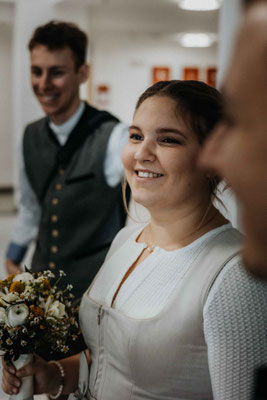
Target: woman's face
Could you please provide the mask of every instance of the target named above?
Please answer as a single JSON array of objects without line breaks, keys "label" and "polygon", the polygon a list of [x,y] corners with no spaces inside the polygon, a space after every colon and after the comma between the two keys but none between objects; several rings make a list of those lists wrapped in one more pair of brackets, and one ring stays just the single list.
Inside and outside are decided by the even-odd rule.
[{"label": "woman's face", "polygon": [[122,159],[124,166],[127,180],[130,186],[134,200],[151,210],[170,210],[174,208],[189,207],[209,198],[208,185],[205,173],[197,167],[196,162],[200,147],[196,134],[185,124],[182,116],[177,111],[176,103],[168,97],[154,96],[145,100],[136,111],[131,125],[129,129],[129,139],[123,150]]}]

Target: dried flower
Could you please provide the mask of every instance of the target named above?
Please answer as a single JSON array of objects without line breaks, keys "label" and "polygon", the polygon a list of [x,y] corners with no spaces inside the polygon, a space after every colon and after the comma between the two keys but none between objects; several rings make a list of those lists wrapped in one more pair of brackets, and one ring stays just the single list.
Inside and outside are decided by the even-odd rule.
[{"label": "dried flower", "polygon": [[24,284],[22,282],[18,281],[14,281],[10,286],[9,291],[11,292],[15,292],[19,294],[21,294],[23,292],[24,288]]},{"label": "dried flower", "polygon": [[30,308],[31,312],[36,316],[40,316],[43,317],[44,315],[44,310],[41,308],[37,306],[31,305]]}]

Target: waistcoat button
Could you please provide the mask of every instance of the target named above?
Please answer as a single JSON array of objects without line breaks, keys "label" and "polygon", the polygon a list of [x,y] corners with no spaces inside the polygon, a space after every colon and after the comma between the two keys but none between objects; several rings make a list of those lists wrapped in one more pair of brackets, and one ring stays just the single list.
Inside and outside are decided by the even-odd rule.
[{"label": "waistcoat button", "polygon": [[55,254],[58,252],[58,247],[56,246],[51,246],[51,251],[54,255]]},{"label": "waistcoat button", "polygon": [[55,223],[58,221],[58,216],[56,215],[52,215],[51,217],[51,221]]},{"label": "waistcoat button", "polygon": [[53,229],[51,233],[53,237],[58,237],[59,233],[59,231],[55,229]]}]

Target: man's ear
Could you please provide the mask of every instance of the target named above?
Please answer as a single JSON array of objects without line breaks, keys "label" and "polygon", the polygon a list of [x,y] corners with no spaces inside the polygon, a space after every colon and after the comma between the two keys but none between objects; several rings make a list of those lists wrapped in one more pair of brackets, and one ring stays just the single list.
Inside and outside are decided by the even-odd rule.
[{"label": "man's ear", "polygon": [[79,78],[79,82],[80,84],[84,83],[88,80],[89,76],[89,66],[88,64],[84,64],[82,65],[81,65],[78,71]]}]

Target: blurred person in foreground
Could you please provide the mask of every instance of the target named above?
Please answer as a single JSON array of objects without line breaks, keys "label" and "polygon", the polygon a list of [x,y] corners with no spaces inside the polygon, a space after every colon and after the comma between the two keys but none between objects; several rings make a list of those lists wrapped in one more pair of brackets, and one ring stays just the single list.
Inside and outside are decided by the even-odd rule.
[{"label": "blurred person in foreground", "polygon": [[[222,87],[225,103],[224,118],[208,140],[200,159],[200,164],[207,169],[215,172],[225,178],[237,196],[241,204],[241,216],[245,237],[243,253],[243,261],[248,271],[267,281],[267,1],[258,0],[254,1],[245,1],[247,8],[242,22],[230,66]],[[267,368],[261,367],[258,372],[255,394],[255,399],[260,400],[267,399]],[[263,350],[267,353],[267,348]]]},{"label": "blurred person in foreground", "polygon": [[217,192],[218,176],[204,171],[196,164],[204,142],[211,130],[222,116],[222,101],[218,91],[201,82],[191,81],[169,81],[158,83],[147,89],[139,99],[129,131],[129,138],[122,155],[126,176],[134,199],[149,211],[152,220],[145,226],[132,226],[122,229],[115,238],[103,265],[92,284],[83,296],[80,312],[81,327],[88,349],[88,363],[84,353],[60,361],[59,367],[36,356],[33,363],[18,371],[12,366],[3,365],[3,389],[8,393],[18,393],[22,376],[34,375],[36,393],[51,393],[55,399],[61,392],[65,394],[76,392],[72,399],[125,400],[172,400],[193,399],[218,400],[250,400],[253,383],[252,375],[256,365],[267,361],[267,355],[262,351],[267,345],[267,295],[263,284],[246,273],[240,262],[239,253],[242,246],[242,237],[212,204]]},{"label": "blurred person in foreground", "polygon": [[60,282],[63,288],[70,282],[73,286],[73,293],[78,300],[90,283],[103,262],[109,247],[116,233],[124,226],[126,215],[124,210],[121,192],[121,179],[122,175],[121,150],[127,140],[128,127],[108,112],[98,110],[81,100],[79,92],[80,85],[87,81],[89,72],[86,57],[88,41],[86,34],[73,24],[59,21],[51,21],[34,30],[28,46],[30,52],[32,89],[46,116],[28,125],[24,133],[20,158],[19,182],[20,196],[19,211],[12,239],[7,250],[6,268],[8,273],[16,273],[21,271],[21,263],[28,246],[38,234],[36,246],[31,267],[34,272],[50,268],[56,275],[61,268],[67,274]]}]

